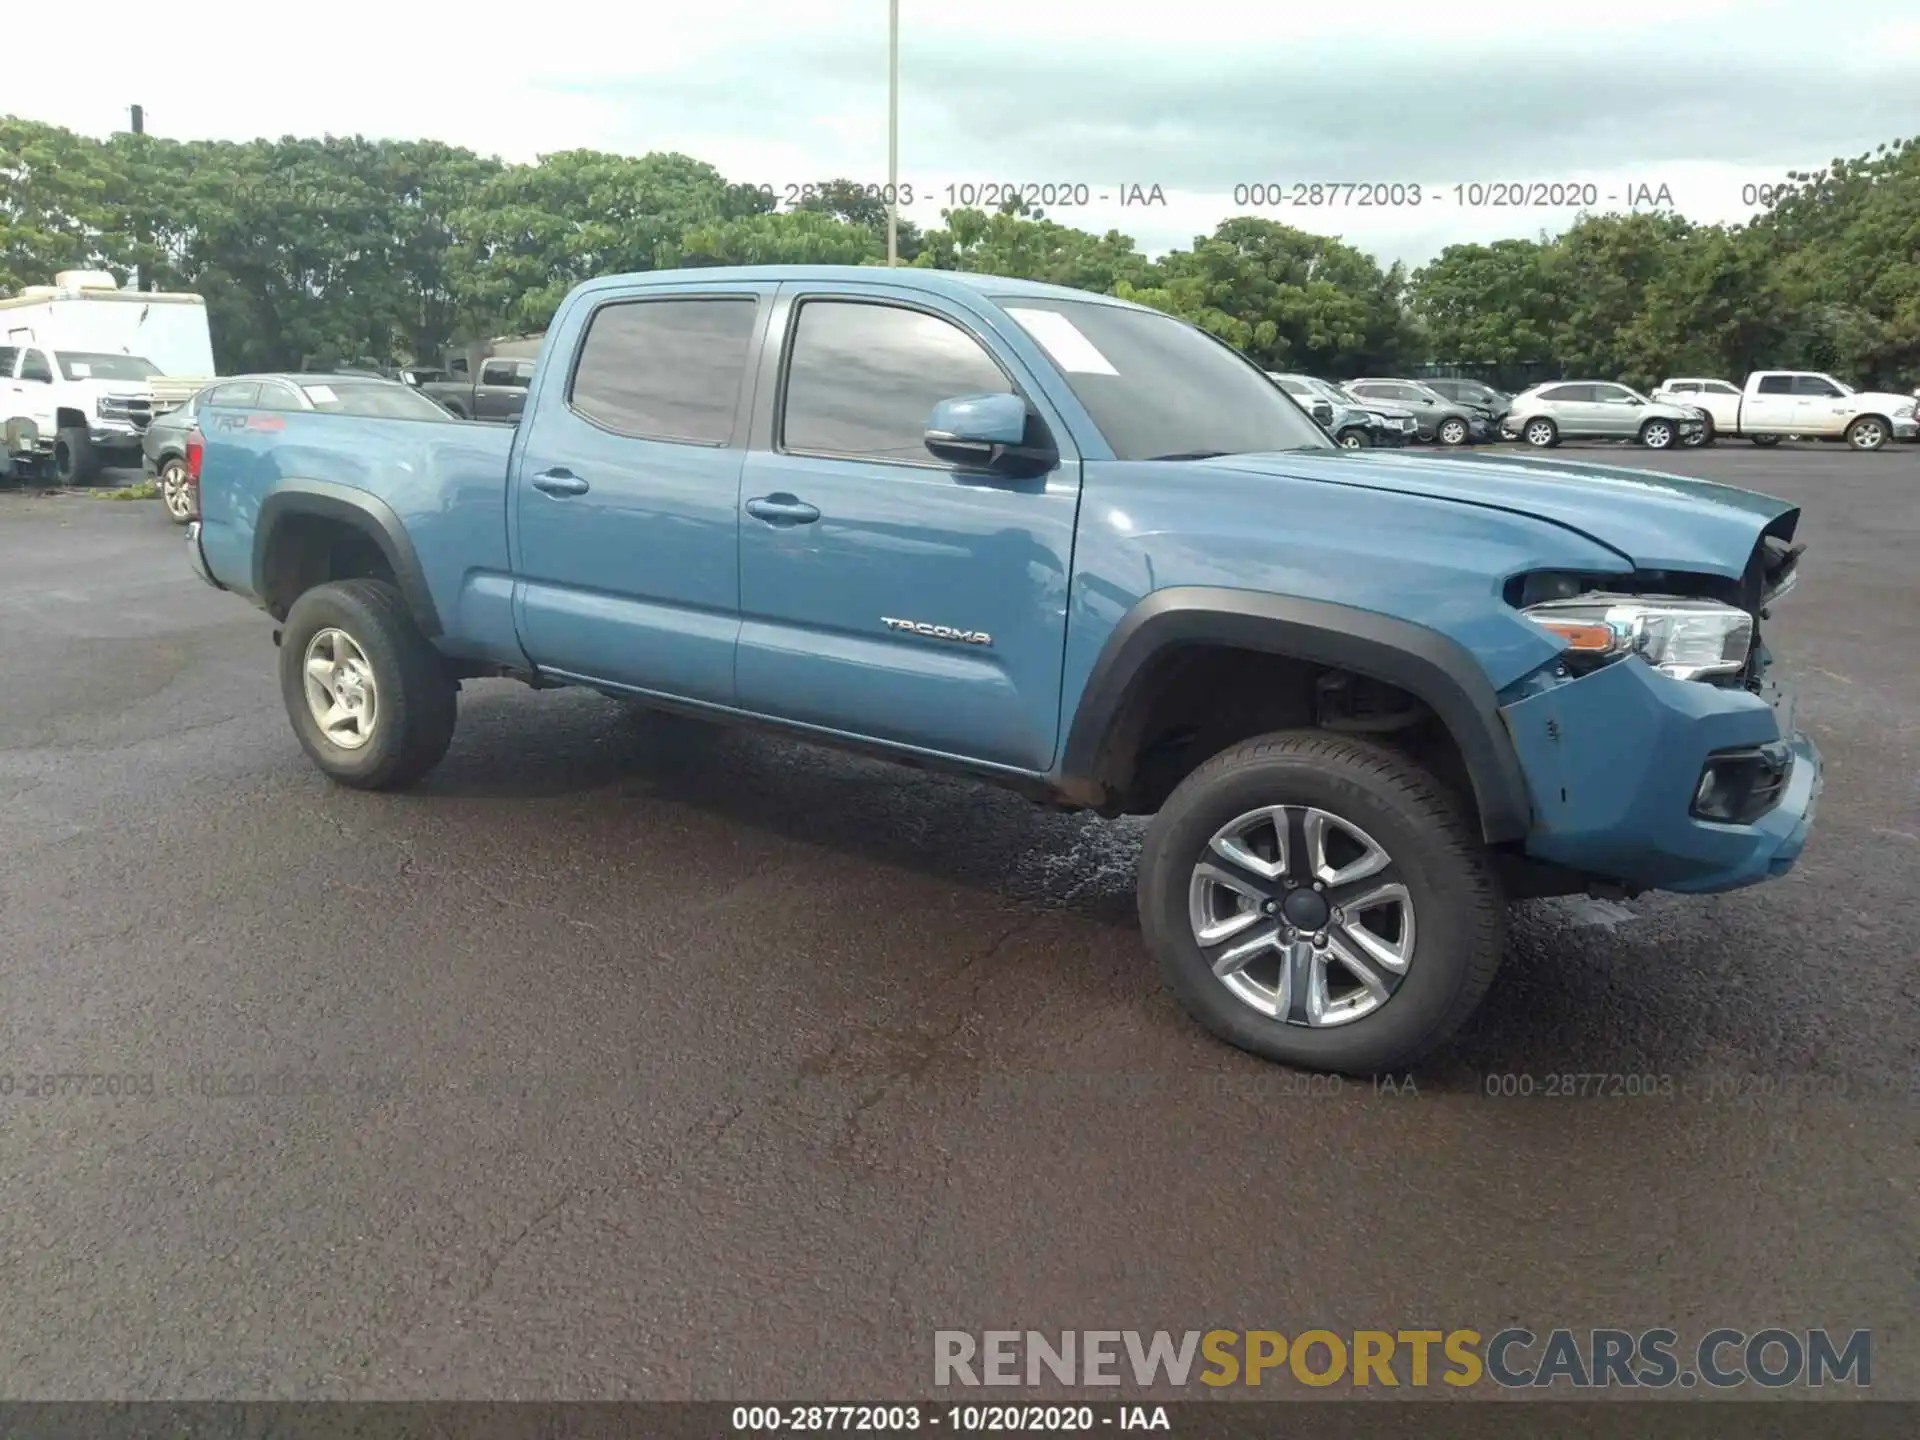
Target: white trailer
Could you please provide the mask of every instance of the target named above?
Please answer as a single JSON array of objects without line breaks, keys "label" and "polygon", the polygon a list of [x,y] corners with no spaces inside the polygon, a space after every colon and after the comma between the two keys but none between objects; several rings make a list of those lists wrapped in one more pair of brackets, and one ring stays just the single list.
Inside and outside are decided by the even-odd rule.
[{"label": "white trailer", "polygon": [[53,286],[30,286],[19,296],[0,300],[0,429],[6,438],[0,465],[50,459],[58,479],[84,484],[103,462],[136,463],[142,435],[153,418],[176,407],[216,376],[204,298],[195,294],[122,291],[109,273],[82,271],[59,273]]}]

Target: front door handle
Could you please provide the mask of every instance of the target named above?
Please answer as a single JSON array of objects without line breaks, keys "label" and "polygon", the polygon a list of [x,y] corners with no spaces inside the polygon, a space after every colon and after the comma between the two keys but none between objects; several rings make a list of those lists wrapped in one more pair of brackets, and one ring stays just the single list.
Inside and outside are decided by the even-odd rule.
[{"label": "front door handle", "polygon": [[781,494],[752,498],[746,502],[745,508],[750,515],[772,524],[802,524],[817,521],[822,513],[818,508],[801,501],[789,494]]},{"label": "front door handle", "polygon": [[569,471],[559,468],[535,475],[531,482],[535,488],[553,496],[572,496],[586,493],[590,488],[588,482],[574,475]]}]

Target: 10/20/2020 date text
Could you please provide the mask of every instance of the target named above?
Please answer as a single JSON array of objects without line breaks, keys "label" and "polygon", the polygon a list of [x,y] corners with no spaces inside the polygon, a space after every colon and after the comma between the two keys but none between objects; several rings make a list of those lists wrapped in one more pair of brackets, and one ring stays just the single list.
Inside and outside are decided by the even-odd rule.
[{"label": "10/20/2020 date text", "polygon": [[1603,186],[1593,181],[1469,182],[1438,186],[1412,182],[1266,182],[1237,183],[1232,190],[1233,205],[1252,209],[1348,207],[1390,208],[1450,205],[1459,208],[1585,208],[1606,204],[1624,204],[1636,208],[1673,206],[1674,198],[1666,183],[1616,182]]},{"label": "10/20/2020 date text", "polygon": [[1103,204],[1164,206],[1167,202],[1163,185],[1141,182],[1101,184],[1064,180],[1026,181],[1003,180],[965,181],[931,187],[903,181],[896,184],[860,184],[853,182],[758,184],[748,186],[772,206],[794,209],[873,203],[911,206],[919,202],[937,203],[947,207],[991,210],[1011,205],[1071,208]]}]

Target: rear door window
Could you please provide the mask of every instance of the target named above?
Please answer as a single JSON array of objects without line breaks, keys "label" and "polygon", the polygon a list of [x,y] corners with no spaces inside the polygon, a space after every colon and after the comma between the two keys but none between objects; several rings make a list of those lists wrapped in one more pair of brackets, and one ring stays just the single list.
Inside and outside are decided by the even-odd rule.
[{"label": "rear door window", "polygon": [[745,295],[630,300],[605,304],[591,318],[568,396],[573,411],[600,427],[629,437],[719,446],[730,441],[749,360],[758,310],[757,296]]}]

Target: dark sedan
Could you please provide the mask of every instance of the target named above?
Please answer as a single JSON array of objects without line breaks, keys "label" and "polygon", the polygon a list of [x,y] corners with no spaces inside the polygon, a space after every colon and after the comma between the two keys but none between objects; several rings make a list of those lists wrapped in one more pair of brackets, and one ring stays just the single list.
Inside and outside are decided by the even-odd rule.
[{"label": "dark sedan", "polygon": [[156,483],[168,517],[176,524],[184,524],[196,517],[186,459],[187,438],[196,423],[199,404],[208,391],[202,390],[177,407],[154,418],[142,436],[143,471],[148,479]]}]

